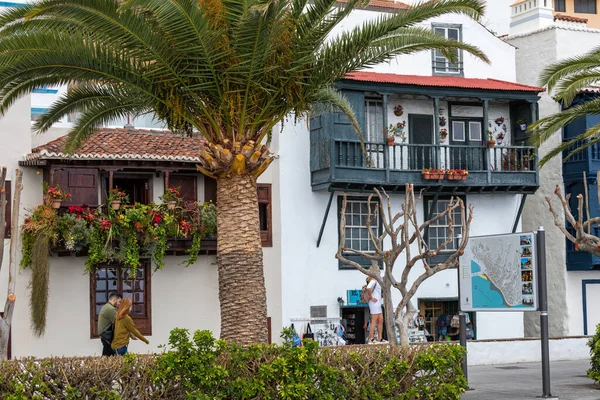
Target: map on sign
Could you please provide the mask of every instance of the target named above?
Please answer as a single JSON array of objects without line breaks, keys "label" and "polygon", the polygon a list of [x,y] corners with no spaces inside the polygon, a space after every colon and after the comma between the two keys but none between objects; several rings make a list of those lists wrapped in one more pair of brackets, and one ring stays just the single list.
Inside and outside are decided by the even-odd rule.
[{"label": "map on sign", "polygon": [[520,233],[514,234],[474,237],[470,238],[464,254],[460,258],[459,275],[461,310],[466,311],[537,311],[536,260],[535,233]]}]

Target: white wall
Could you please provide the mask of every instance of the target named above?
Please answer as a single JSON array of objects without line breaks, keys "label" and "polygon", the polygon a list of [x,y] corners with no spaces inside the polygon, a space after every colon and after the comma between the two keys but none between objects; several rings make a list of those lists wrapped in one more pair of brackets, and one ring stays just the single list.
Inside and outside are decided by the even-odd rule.
[{"label": "white wall", "polygon": [[[281,250],[284,256],[282,273],[283,311],[283,325],[289,325],[291,317],[309,317],[310,305],[327,305],[329,317],[339,316],[338,297],[346,298],[346,290],[359,289],[364,283],[364,275],[354,270],[340,270],[335,256],[338,245],[338,210],[336,197],[329,212],[320,248],[315,247],[329,196],[328,192],[310,192],[309,137],[304,120],[296,125],[286,123],[281,138],[280,161],[281,181],[281,214],[283,231]],[[516,216],[520,196],[512,195],[467,195],[467,201],[475,206],[475,217],[471,227],[473,236],[510,232]],[[523,332],[522,313],[478,313],[478,338],[494,338],[519,337]],[[414,299],[425,298],[443,298],[450,299],[458,297],[456,270],[448,270],[432,277],[418,290]],[[399,207],[403,199],[401,195],[393,195],[393,207]],[[413,269],[410,276],[411,282],[422,271],[422,267]],[[394,295],[394,303],[399,302],[399,295]],[[421,207],[419,213],[422,219],[423,212]]]},{"label": "white wall", "polygon": [[[510,341],[500,341],[468,342],[467,346],[468,354],[468,365],[487,365],[541,362],[541,345],[540,340],[514,340]],[[588,338],[580,338],[550,339],[550,359],[553,361],[576,360],[582,360],[589,359],[589,349],[587,345]]]},{"label": "white wall", "polygon": [[[496,37],[483,26],[477,22],[465,16],[459,15],[448,15],[427,21],[422,26],[430,29],[433,23],[461,24],[463,41],[482,48],[492,63],[487,64],[471,55],[464,53],[464,76],[468,78],[492,78],[509,81],[514,81],[516,77],[516,72],[513,60],[515,52],[514,47]],[[427,51],[409,55],[401,56],[391,62],[376,66],[371,70],[375,72],[432,76],[432,53]],[[374,11],[356,10],[341,24],[333,31],[332,36],[344,31],[363,23],[363,21],[377,18],[381,13]]]}]

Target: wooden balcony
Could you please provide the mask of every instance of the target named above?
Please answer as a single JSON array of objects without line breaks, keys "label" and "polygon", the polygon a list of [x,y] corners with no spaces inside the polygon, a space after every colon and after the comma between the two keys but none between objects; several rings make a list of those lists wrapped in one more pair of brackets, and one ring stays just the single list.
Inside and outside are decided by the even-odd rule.
[{"label": "wooden balcony", "polygon": [[[364,153],[359,141],[334,139],[311,142],[311,181],[313,190],[369,191],[374,187],[383,187],[390,191],[403,191],[405,183],[412,183],[417,188],[430,192],[456,194],[472,192],[533,194],[539,186],[538,162],[535,148],[526,146],[497,146],[492,149],[484,146],[426,145],[395,143],[392,147],[381,143],[366,142]],[[468,170],[469,174],[466,180],[427,180],[423,177],[422,170],[431,168],[456,169]]]}]

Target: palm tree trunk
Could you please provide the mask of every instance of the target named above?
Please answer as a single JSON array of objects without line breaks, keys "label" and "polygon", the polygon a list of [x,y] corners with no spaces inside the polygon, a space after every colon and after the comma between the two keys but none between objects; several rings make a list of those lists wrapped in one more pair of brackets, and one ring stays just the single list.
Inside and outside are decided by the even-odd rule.
[{"label": "palm tree trunk", "polygon": [[256,180],[252,175],[235,175],[217,179],[217,232],[218,236],[217,257],[219,272],[219,295],[221,315],[221,339],[243,344],[268,343],[266,293],[263,265],[263,259],[260,235],[258,202]]}]

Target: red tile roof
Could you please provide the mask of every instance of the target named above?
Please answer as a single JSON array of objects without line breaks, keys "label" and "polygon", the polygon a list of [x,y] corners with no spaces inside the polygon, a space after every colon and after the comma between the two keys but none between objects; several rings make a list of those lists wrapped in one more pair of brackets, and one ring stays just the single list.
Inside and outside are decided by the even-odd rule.
[{"label": "red tile roof", "polygon": [[358,81],[380,83],[388,83],[402,85],[411,85],[431,87],[445,87],[470,89],[513,91],[542,92],[543,88],[494,79],[481,79],[445,76],[428,76],[406,75],[384,73],[366,72],[355,72],[347,75],[345,79]]},{"label": "red tile roof", "polygon": [[569,22],[586,23],[587,25],[588,20],[589,19],[572,16],[560,14],[556,14],[555,16],[554,14],[554,21],[560,20]]},{"label": "red tile roof", "polygon": [[64,154],[66,135],[33,149],[33,153],[26,156],[26,160],[41,159],[54,159],[117,160],[151,160],[189,162],[198,162],[200,150],[205,142],[201,136],[187,137],[173,134],[169,131],[120,128],[102,128],[85,141],[81,147],[73,154]]},{"label": "red tile roof", "polygon": [[[410,8],[410,5],[399,1],[391,0],[371,0],[366,8],[372,8],[395,9],[406,9]],[[338,0],[338,3],[347,3],[348,0]]]}]

